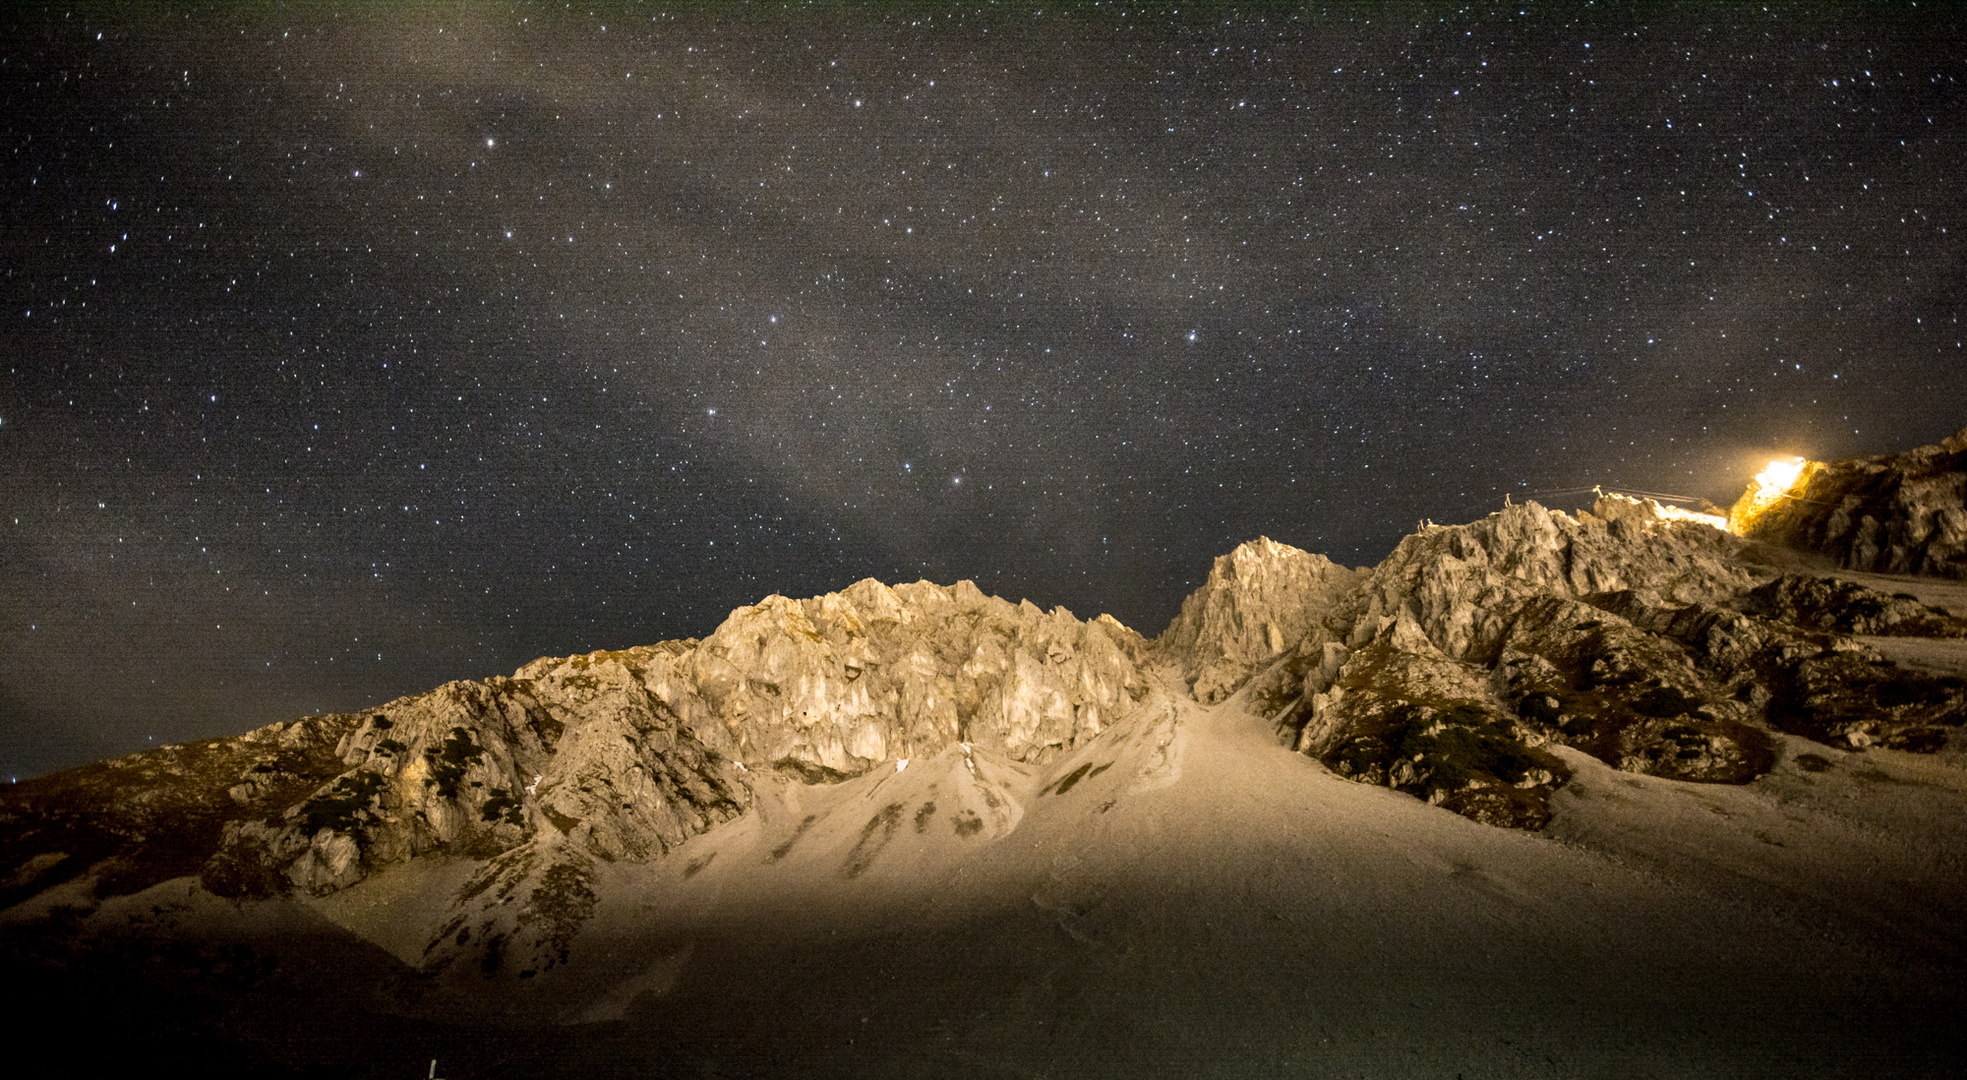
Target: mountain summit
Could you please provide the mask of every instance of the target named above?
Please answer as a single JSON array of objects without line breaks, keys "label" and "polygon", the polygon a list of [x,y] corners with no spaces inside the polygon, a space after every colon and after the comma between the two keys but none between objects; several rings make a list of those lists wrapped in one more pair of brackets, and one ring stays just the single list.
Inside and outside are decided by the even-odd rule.
[{"label": "mountain summit", "polygon": [[[851,1073],[1062,1060],[1126,1076],[1233,1058],[1372,1063],[1390,1023],[1431,1067],[1478,1059],[1509,1073],[1574,1074],[1605,1051],[1594,1025],[1626,1007],[1622,979],[1583,977],[1576,994],[1550,992],[1539,973],[1610,956],[1660,999],[1664,1060],[1706,1064],[1734,1052],[1716,1030],[1761,1024],[1747,1062],[1861,1059],[1880,1037],[1929,1040],[1956,1007],[1966,928],[1967,592],[1944,578],[1883,579],[1864,570],[1953,570],[1961,528],[1961,435],[1929,453],[1798,470],[1796,478],[1743,536],[1648,501],[1609,495],[1577,517],[1525,502],[1468,525],[1423,527],[1376,567],[1353,569],[1263,537],[1224,555],[1160,637],[956,585],[857,583],[836,594],[740,607],[706,638],[532,662],[509,677],[454,683],[362,712],[309,717],[40,777],[0,793],[0,893],[8,955],[67,995],[104,995],[159,1029],[186,1023],[184,1009],[218,1009],[204,1036],[231,1060],[354,1071],[363,1050],[292,1036],[273,1011],[337,987],[331,1013],[374,1030],[392,1070],[439,1046],[484,1074],[656,1062]],[[1462,1005],[1476,1030],[1516,1032],[1497,1045],[1392,1000],[1405,992],[1441,1004],[1487,983],[1507,988],[1502,1000]],[[1864,1035],[1794,1017],[1865,1015]],[[1870,986],[1862,1003],[1811,980],[1833,977]],[[1690,977],[1726,1003],[1673,997]],[[1876,502],[1897,517],[1851,517]]]}]

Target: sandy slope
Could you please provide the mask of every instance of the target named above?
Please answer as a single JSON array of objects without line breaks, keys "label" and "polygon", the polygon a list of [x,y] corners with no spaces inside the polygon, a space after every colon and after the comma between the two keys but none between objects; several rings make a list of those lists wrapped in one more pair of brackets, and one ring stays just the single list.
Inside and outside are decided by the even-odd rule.
[{"label": "sandy slope", "polygon": [[[436,985],[405,975],[431,930],[433,899],[458,884],[470,865],[399,867],[326,900],[249,906],[244,912],[177,882],[119,902],[121,916],[207,943],[253,919],[283,928],[286,966],[244,1005],[193,979],[184,992],[230,1009],[197,1034],[272,1073],[288,1062],[328,1063],[330,1074],[421,1075],[434,1055],[444,1076],[1716,1076],[1943,1075],[1957,1062],[1967,904],[1967,774],[1945,760],[1878,751],[1849,755],[1792,739],[1776,772],[1747,787],[1692,785],[1618,773],[1580,754],[1545,834],[1487,828],[1392,791],[1349,783],[1278,747],[1236,697],[1212,709],[1160,690],[1136,717],[1043,770],[957,749],[830,787],[761,780],[755,809],[651,864],[611,864],[596,883],[601,903],[568,964],[521,983],[454,971]],[[121,1005],[125,1022],[160,1030],[182,1022],[137,979]]]},{"label": "sandy slope", "polygon": [[1889,594],[1901,593],[1915,596],[1924,603],[1944,609],[1959,617],[1967,618],[1967,581],[1926,576],[1881,574],[1839,569],[1826,571],[1825,576],[1846,580]]},{"label": "sandy slope", "polygon": [[[1967,775],[1938,762],[1885,752],[1847,756],[1796,740],[1778,772],[1746,788],[1679,784],[1615,772],[1580,754],[1553,827],[1544,836],[1487,828],[1390,791],[1350,784],[1275,746],[1236,699],[1212,709],[1162,694],[1142,716],[1043,772],[958,751],[828,788],[787,785],[764,795],[759,811],[696,840],[658,864],[614,867],[573,965],[517,989],[518,1016],[558,1024],[538,1037],[546,1073],[621,1075],[1456,1076],[1937,1075],[1956,1059],[1962,934]],[[1793,755],[1814,750],[1829,767],[1805,772]],[[1052,786],[1091,765],[1063,794]]]}]

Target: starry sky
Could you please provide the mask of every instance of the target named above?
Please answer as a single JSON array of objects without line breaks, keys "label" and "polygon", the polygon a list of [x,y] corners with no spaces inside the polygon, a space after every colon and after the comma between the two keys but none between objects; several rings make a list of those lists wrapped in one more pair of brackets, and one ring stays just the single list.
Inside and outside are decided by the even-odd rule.
[{"label": "starry sky", "polygon": [[20,775],[318,711],[342,711],[554,655],[708,634],[732,608],[771,593],[810,596],[862,579],[957,581],[1158,633],[1219,554],[1260,533],[1355,565],[1378,561],[1418,520],[1471,521],[1513,496],[1569,508],[1593,485],[1730,501],[1772,453],[1838,458],[1930,443],[1966,424],[1967,31],[1947,5],[1456,6],[798,5],[256,5],[8,8],[0,37],[0,775]]}]

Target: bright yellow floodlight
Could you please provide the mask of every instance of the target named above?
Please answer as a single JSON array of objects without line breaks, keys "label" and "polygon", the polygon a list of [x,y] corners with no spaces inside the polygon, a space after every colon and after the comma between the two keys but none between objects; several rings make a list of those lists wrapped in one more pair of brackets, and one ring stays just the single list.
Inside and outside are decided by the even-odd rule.
[{"label": "bright yellow floodlight", "polygon": [[1793,486],[1804,468],[1804,459],[1800,457],[1772,459],[1766,468],[1755,476],[1755,480],[1758,486],[1774,489],[1778,494],[1786,492]]}]

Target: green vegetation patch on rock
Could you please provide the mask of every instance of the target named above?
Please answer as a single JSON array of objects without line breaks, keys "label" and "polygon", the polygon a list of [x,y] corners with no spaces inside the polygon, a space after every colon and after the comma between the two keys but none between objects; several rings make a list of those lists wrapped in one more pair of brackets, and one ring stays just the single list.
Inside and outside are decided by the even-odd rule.
[{"label": "green vegetation patch on rock", "polygon": [[506,788],[493,788],[485,804],[481,809],[481,820],[488,822],[496,822],[502,820],[511,825],[520,826],[524,825],[524,817],[520,810],[521,803]]},{"label": "green vegetation patch on rock", "polygon": [[1800,660],[1779,678],[1767,712],[1771,723],[1782,730],[1827,743],[1855,748],[1879,746],[1916,752],[1934,752],[1946,743],[1947,730],[1967,724],[1967,679],[1946,675],[1931,676],[1909,671],[1883,660],[1852,651],[1828,651]]},{"label": "green vegetation patch on rock", "polygon": [[1403,701],[1372,713],[1320,757],[1337,775],[1360,782],[1388,786],[1485,823],[1527,829],[1540,828],[1549,821],[1548,796],[1571,775],[1560,759],[1517,738],[1508,717],[1471,702],[1441,708]]},{"label": "green vegetation patch on rock", "polygon": [[314,796],[301,805],[297,813],[297,819],[305,835],[311,836],[325,829],[343,832],[355,832],[386,783],[386,778],[379,773],[366,770],[357,770],[338,778],[329,789]]},{"label": "green vegetation patch on rock", "polygon": [[[557,862],[547,868],[530,894],[517,919],[519,929],[533,931],[544,954],[536,963],[538,971],[568,961],[573,940],[594,912],[598,899],[590,884],[590,874],[586,867],[568,862]],[[520,972],[522,978],[531,976],[535,968]]]},{"label": "green vegetation patch on rock", "polygon": [[773,768],[779,773],[791,776],[806,784],[838,784],[854,778],[858,774],[840,771],[821,764],[789,756],[774,762]]},{"label": "green vegetation patch on rock", "polygon": [[483,759],[483,749],[475,743],[473,734],[464,727],[454,726],[441,747],[425,749],[424,755],[429,764],[430,772],[424,783],[436,787],[439,794],[447,798],[455,798],[470,765]]}]

